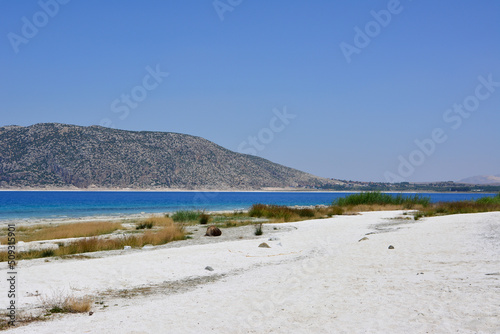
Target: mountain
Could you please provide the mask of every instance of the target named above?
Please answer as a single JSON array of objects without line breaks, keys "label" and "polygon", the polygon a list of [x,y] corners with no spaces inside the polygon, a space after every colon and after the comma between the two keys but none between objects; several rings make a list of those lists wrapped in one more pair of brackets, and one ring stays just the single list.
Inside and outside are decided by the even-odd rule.
[{"label": "mountain", "polygon": [[318,177],[274,163],[259,157],[233,152],[205,139],[184,134],[159,132],[137,132],[113,129],[96,126],[86,127],[54,123],[44,123],[26,127],[16,126],[0,127],[0,188],[49,188],[53,187],[68,188],[86,188],[181,189],[238,189],[242,190],[272,188],[313,188],[342,183],[342,182]]},{"label": "mountain", "polygon": [[459,183],[476,184],[482,184],[487,185],[485,184],[494,185],[500,185],[500,174],[498,175],[493,175],[495,176],[489,175],[483,175],[470,177],[460,180]]}]

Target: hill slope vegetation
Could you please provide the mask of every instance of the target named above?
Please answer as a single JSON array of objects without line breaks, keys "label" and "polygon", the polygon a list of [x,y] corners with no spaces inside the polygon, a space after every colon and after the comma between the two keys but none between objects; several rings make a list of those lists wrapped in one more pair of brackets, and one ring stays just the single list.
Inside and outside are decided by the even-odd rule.
[{"label": "hill slope vegetation", "polygon": [[233,152],[202,138],[183,134],[159,132],[138,132],[119,130],[95,126],[86,127],[53,123],[44,123],[26,127],[10,126],[0,128],[0,188],[24,187],[35,188],[55,187],[98,188],[124,188],[147,189],[162,188],[185,189],[261,189],[269,187],[286,188],[313,188],[333,185],[341,182],[322,178],[274,163],[259,157]]}]

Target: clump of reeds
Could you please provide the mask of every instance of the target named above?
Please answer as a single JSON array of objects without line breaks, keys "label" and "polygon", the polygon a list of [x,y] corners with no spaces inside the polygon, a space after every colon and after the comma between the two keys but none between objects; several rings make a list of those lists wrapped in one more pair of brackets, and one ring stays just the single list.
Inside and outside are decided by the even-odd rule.
[{"label": "clump of reeds", "polygon": [[187,210],[179,210],[172,215],[172,219],[176,222],[187,222],[198,221],[202,213],[201,211]]},{"label": "clump of reeds", "polygon": [[284,206],[274,205],[258,204],[254,204],[251,208],[248,213],[250,217],[261,217],[278,219],[282,219],[285,221],[290,221],[293,216],[298,214],[294,212],[294,210],[288,207]]},{"label": "clump of reeds", "polygon": [[298,221],[303,220],[311,218],[323,218],[332,215],[331,210],[327,207],[322,207],[320,206],[312,208],[296,208],[279,205],[253,204],[248,213],[249,217],[256,217],[263,218],[272,219],[276,221],[281,221],[285,222]]},{"label": "clump of reeds", "polygon": [[378,192],[364,192],[360,193],[354,194],[345,197],[337,198],[331,205],[341,207],[363,205],[395,205],[402,206],[406,209],[409,209],[416,205],[426,206],[430,204],[430,198],[416,194],[412,196],[400,194],[394,195]]}]

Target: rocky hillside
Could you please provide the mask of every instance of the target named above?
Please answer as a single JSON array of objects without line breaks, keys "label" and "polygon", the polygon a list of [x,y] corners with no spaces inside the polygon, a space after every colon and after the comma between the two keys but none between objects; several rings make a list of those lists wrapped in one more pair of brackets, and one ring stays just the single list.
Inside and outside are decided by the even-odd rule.
[{"label": "rocky hillside", "polygon": [[258,157],[233,152],[202,138],[183,134],[156,132],[136,132],[112,129],[97,126],[85,127],[51,123],[25,127],[9,126],[0,128],[0,188],[28,187],[43,188],[51,187],[104,188],[126,188],[145,189],[164,188],[187,189],[258,189],[273,187],[315,188],[340,182],[318,177],[268,161]]},{"label": "rocky hillside", "polygon": [[500,185],[500,174],[498,175],[485,175],[475,176],[463,179],[458,182],[462,183],[472,184],[491,185]]}]

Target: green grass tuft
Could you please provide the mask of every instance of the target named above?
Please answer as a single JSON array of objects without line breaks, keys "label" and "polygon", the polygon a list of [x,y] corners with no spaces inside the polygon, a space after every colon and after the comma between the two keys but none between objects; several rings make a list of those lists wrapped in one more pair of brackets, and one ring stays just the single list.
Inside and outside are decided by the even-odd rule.
[{"label": "green grass tuft", "polygon": [[364,192],[360,193],[354,194],[345,197],[336,199],[332,204],[334,206],[345,207],[345,206],[368,205],[403,205],[404,209],[409,209],[416,205],[421,205],[426,206],[430,204],[430,198],[421,196],[417,194],[413,196],[403,196],[402,194],[394,195],[378,192]]},{"label": "green grass tuft", "polygon": [[476,200],[476,203],[482,205],[500,205],[500,193],[493,197],[484,197]]},{"label": "green grass tuft", "polygon": [[176,222],[184,222],[197,221],[199,220],[202,213],[203,212],[198,211],[188,210],[179,210],[173,214],[171,218]]},{"label": "green grass tuft", "polygon": [[285,206],[274,205],[258,204],[254,204],[251,208],[248,213],[250,217],[264,217],[270,219],[283,219],[286,223],[286,221],[290,221],[297,216],[299,216],[298,211],[300,210],[290,208]]}]

